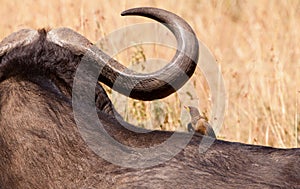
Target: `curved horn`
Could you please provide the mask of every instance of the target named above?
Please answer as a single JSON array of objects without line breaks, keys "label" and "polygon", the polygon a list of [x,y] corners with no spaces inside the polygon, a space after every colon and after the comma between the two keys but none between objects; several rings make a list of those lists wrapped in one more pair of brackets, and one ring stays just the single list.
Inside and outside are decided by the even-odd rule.
[{"label": "curved horn", "polygon": [[0,56],[5,55],[3,54],[7,53],[16,47],[19,47],[27,45],[31,43],[39,38],[39,35],[37,31],[36,30],[28,29],[23,29],[18,31],[17,31],[6,37],[0,42]]},{"label": "curved horn", "polygon": [[115,90],[125,95],[136,99],[145,100],[152,100],[166,97],[174,92],[184,85],[194,72],[198,59],[198,41],[191,27],[180,17],[170,12],[161,9],[146,7],[126,10],[120,15],[138,15],[151,18],[167,26],[175,36],[177,40],[177,51],[171,62],[161,69],[155,72],[148,74],[140,74],[128,69],[124,66],[94,46],[84,37],[68,28],[59,28],[48,32],[47,39],[63,47],[65,47],[77,54],[86,53],[91,54],[92,58],[99,61],[98,62],[103,69],[99,77],[99,80]]}]

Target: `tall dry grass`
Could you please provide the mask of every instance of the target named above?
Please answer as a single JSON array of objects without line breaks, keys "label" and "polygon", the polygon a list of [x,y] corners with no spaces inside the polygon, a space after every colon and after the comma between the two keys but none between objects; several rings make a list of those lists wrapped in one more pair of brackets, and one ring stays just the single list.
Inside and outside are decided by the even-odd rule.
[{"label": "tall dry grass", "polygon": [[[132,0],[105,1],[101,0],[86,1],[82,0],[25,1],[13,0],[1,0],[0,39],[21,28],[52,28],[63,26],[72,28],[94,42],[117,29],[135,23],[150,22],[143,18],[123,18],[119,16],[121,11],[131,7],[152,6],[169,10],[183,17],[195,30],[199,39],[208,46],[215,56],[222,70],[228,96],[228,107],[224,123],[218,137],[226,140],[280,147],[297,147],[300,140],[298,136],[300,128],[300,38],[300,2],[296,0],[284,1],[268,1],[264,0],[252,1],[209,1],[201,0],[177,1],[173,0],[163,1],[142,0],[137,2]],[[182,102],[179,96],[175,94],[161,102],[154,102],[126,101],[127,105],[125,110],[118,106],[124,117],[134,124],[149,127],[153,129],[184,130],[185,126],[180,118]],[[138,65],[139,69],[143,69],[143,61],[151,57],[158,57],[168,60],[173,56],[175,50],[170,50],[164,47],[147,45],[132,48],[120,53],[116,58],[127,65]],[[199,100],[199,107],[204,114],[209,117],[211,105],[210,92],[205,79],[200,70],[197,70],[190,83],[194,87]],[[192,94],[186,93],[185,98],[194,98]]]}]

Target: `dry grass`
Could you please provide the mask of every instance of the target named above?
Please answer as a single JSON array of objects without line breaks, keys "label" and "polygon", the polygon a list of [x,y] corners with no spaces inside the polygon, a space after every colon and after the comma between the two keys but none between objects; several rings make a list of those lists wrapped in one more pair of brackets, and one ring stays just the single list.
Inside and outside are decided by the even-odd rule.
[{"label": "dry grass", "polygon": [[[100,0],[88,1],[72,0],[36,1],[2,0],[0,11],[1,16],[0,25],[0,39],[21,28],[34,28],[47,27],[52,28],[62,26],[70,27],[86,36],[90,40],[95,42],[100,38],[115,30],[133,23],[150,22],[142,18],[121,18],[119,15],[121,11],[131,7],[152,6],[167,9],[181,16],[188,21],[195,30],[199,39],[205,43],[212,51],[221,67],[228,95],[228,107],[224,124],[218,136],[226,140],[280,147],[297,147],[297,131],[299,134],[300,120],[300,32],[300,2],[296,0],[292,1],[231,1],[227,0],[219,1],[174,1],[137,1],[129,0],[108,1]],[[126,101],[128,108],[122,113],[131,122],[143,126],[152,122],[155,129],[184,130],[180,116],[182,104],[181,98],[176,94],[166,99],[162,103],[152,102]],[[159,46],[142,46],[137,48],[132,48],[119,54],[117,57],[121,62],[139,65],[139,69],[143,69],[143,64],[137,64],[147,58],[158,57],[169,60],[175,52]],[[199,100],[199,107],[209,118],[210,112],[209,89],[204,78],[199,70],[192,78],[191,85],[195,87]],[[191,95],[187,94],[183,97],[188,99]],[[117,106],[120,112],[124,106]]]}]

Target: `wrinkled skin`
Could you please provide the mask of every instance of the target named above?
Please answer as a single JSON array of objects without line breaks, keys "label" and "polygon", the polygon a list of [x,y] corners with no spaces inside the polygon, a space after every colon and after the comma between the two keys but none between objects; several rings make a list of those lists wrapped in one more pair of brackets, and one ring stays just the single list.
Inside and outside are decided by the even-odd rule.
[{"label": "wrinkled skin", "polygon": [[[1,54],[0,77],[0,188],[246,188],[300,188],[300,149],[280,149],[215,140],[211,147],[204,153],[199,153],[199,144],[202,139],[202,135],[194,135],[188,145],[178,154],[170,160],[152,167],[136,169],[117,166],[103,159],[93,152],[83,139],[74,120],[72,101],[72,85],[74,73],[82,57],[80,53],[78,54],[71,50],[48,41],[46,31],[40,30],[37,39],[29,42],[23,46],[19,44]],[[106,131],[119,142],[129,146],[145,148],[161,143],[171,136],[172,132],[155,131],[143,134],[135,133],[126,129],[116,120],[112,105],[101,85],[97,83],[95,93],[95,103],[99,117]],[[89,112],[85,112],[79,119],[84,119],[89,116]],[[130,127],[135,127],[126,123],[120,122]],[[102,153],[114,153],[108,150]],[[91,132],[101,132],[99,129]]]}]

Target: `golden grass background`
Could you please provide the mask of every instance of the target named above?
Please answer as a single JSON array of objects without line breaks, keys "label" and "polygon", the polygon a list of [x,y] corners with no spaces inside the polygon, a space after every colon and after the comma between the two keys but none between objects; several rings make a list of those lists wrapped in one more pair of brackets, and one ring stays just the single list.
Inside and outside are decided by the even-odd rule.
[{"label": "golden grass background", "polygon": [[[0,39],[21,28],[53,28],[61,26],[69,27],[79,32],[94,42],[117,29],[136,23],[150,22],[150,20],[138,17],[121,17],[120,12],[131,7],[151,6],[165,9],[180,15],[193,27],[198,37],[212,52],[221,68],[228,96],[228,106],[223,126],[218,136],[225,140],[280,147],[297,147],[300,140],[298,136],[300,124],[300,24],[300,1],[296,0],[282,1],[261,0],[253,1],[236,1],[222,0],[218,1],[194,0],[185,1],[171,0],[162,1],[146,0],[135,1],[131,0],[116,0],[112,1],[96,0],[67,0],[39,1],[27,0],[23,1],[15,0],[1,0]],[[156,127],[151,129],[184,130],[184,126],[180,120],[180,114],[182,105],[176,94],[165,99],[163,105],[158,105],[154,101],[150,106],[148,102],[131,101],[127,103],[128,108],[124,115],[131,123],[144,126],[150,118]],[[146,57],[158,57],[170,60],[175,52],[164,47],[152,46],[140,46],[120,53],[116,58],[125,65],[142,63]],[[210,92],[201,71],[197,70],[191,81],[195,88],[199,99],[199,106],[204,114],[209,117],[210,113]]]}]

